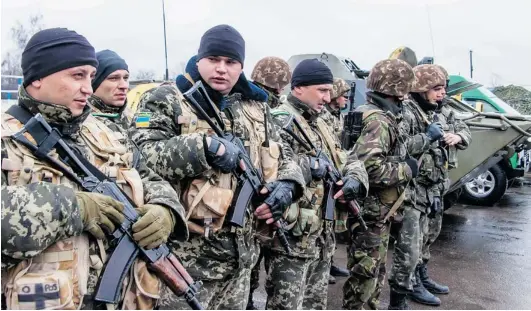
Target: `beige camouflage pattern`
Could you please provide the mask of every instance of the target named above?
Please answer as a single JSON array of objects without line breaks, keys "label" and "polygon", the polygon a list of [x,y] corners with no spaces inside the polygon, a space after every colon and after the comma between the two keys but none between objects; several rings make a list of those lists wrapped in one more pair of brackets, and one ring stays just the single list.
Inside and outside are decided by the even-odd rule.
[{"label": "beige camouflage pattern", "polygon": [[445,79],[449,79],[449,75],[446,69],[442,66],[438,64],[434,64],[434,66],[436,66],[443,74],[445,78]]},{"label": "beige camouflage pattern", "polygon": [[429,64],[422,65],[416,66],[413,70],[416,79],[412,87],[411,92],[419,93],[423,93],[437,86],[446,86],[446,80],[445,76],[441,70],[435,65]]},{"label": "beige camouflage pattern", "polygon": [[115,132],[119,132],[123,134],[125,139],[127,136],[127,131],[130,123],[126,116],[123,112],[127,106],[127,101],[122,107],[118,107],[107,105],[100,98],[93,94],[89,98],[87,102],[92,109],[91,114],[98,119],[107,125],[111,130]]},{"label": "beige camouflage pattern", "polygon": [[[32,258],[46,251],[50,246],[59,241],[82,234],[79,207],[73,193],[78,188],[75,184],[38,159],[34,159],[34,163],[26,167],[27,159],[31,153],[13,141],[8,134],[23,126],[8,114],[3,114],[2,161],[2,276],[19,264],[24,264],[26,259]],[[90,109],[88,105],[81,116],[75,117],[64,107],[38,101],[30,97],[22,87],[19,96],[19,104],[34,113],[41,113],[48,122],[61,130],[65,141],[78,150],[91,162],[98,166],[109,163],[110,153],[96,153],[88,147],[90,143],[86,135],[81,135],[81,129],[89,125],[104,129],[101,138],[108,139],[113,132],[103,124],[90,116]],[[161,205],[173,211],[176,221],[175,230],[171,240],[184,240],[188,235],[184,220],[184,210],[171,186],[152,171],[146,167],[142,159],[133,157],[125,159],[119,164],[137,171],[144,191],[140,199],[145,203]],[[88,279],[88,295],[92,294],[97,283],[97,269],[90,268]],[[99,257],[100,252],[95,240],[90,236],[89,254]],[[89,298],[84,299],[82,308],[93,309],[93,301]],[[118,143],[114,147],[117,152],[132,152]],[[36,223],[30,227],[28,222]],[[53,151],[51,156],[58,156]]]},{"label": "beige camouflage pattern", "polygon": [[292,74],[289,67],[288,63],[284,60],[278,57],[271,56],[269,57],[265,57],[258,61],[253,70],[251,75],[251,79],[255,82],[257,82],[269,88],[280,90],[290,83]]},{"label": "beige camouflage pattern", "polygon": [[371,89],[377,92],[392,96],[402,97],[409,93],[415,79],[415,76],[410,66],[404,61],[397,59],[386,59],[377,63],[371,70],[367,80],[367,88]]},{"label": "beige camouflage pattern", "polygon": [[350,86],[348,84],[344,79],[338,78],[334,78],[332,91],[330,96],[332,100],[336,99],[342,95],[346,92],[350,90]]}]

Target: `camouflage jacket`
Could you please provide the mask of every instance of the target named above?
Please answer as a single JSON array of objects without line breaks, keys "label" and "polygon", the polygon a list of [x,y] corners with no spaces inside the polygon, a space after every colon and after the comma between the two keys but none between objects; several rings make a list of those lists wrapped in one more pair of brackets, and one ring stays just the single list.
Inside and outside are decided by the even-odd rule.
[{"label": "camouflage jacket", "polygon": [[[135,122],[136,126],[131,128],[129,134],[147,157],[148,165],[177,188],[184,189],[196,178],[209,175],[213,171],[206,159],[204,141],[204,134],[190,130],[200,122],[205,122],[198,117],[198,121],[189,121],[190,116],[184,116],[184,111],[193,108],[174,85],[163,85],[145,92],[140,100]],[[254,242],[256,231],[252,205],[247,207],[244,228],[232,227],[227,220],[221,229],[207,237],[200,235],[192,235],[189,242],[175,246],[174,253],[181,258],[192,276],[201,279],[220,279],[226,277],[232,270],[225,267],[237,265],[250,266],[259,248]],[[267,105],[253,100],[242,100],[240,94],[233,94],[225,101],[230,104],[220,114],[234,135],[240,138],[249,149],[251,160],[257,168],[261,166],[257,148],[264,140],[264,112]],[[278,135],[280,131],[269,119],[268,126],[269,140],[279,143],[280,150],[277,179],[293,181],[299,186],[299,194],[304,191],[305,183],[300,169],[294,160],[294,154],[290,147],[281,141]],[[260,115],[251,118],[249,111],[251,108],[260,111]],[[194,265],[198,261],[209,264],[207,269],[202,265]],[[184,129],[191,132],[183,135]],[[255,142],[251,143],[252,138]]]},{"label": "camouflage jacket", "polygon": [[331,125],[334,130],[339,141],[341,140],[341,136],[344,129],[344,116],[341,112],[341,110],[335,110],[328,105],[325,105],[326,109],[329,113],[323,113],[322,117],[325,119],[327,123]]},{"label": "camouflage jacket", "polygon": [[458,168],[457,155],[457,150],[463,150],[467,149],[471,142],[472,138],[470,130],[464,121],[456,118],[455,113],[447,104],[447,98],[445,98],[435,111],[438,117],[438,121],[443,124],[443,129],[445,132],[457,134],[457,135],[461,136],[462,140],[460,143],[454,146],[448,146],[448,169]]},{"label": "camouflage jacket", "polygon": [[[291,206],[285,216],[287,222],[292,227],[289,238],[294,254],[301,257],[314,257],[318,255],[321,245],[319,241],[322,230],[326,224],[321,220],[323,213],[322,207],[324,185],[322,180],[316,180],[312,178],[310,167],[310,159],[312,151],[307,150],[293,137],[285,131],[281,131],[281,135],[284,141],[288,142],[298,157],[298,163],[302,169],[307,183],[307,187],[305,193],[299,202]],[[341,169],[345,161],[345,155],[332,127],[325,121],[332,117],[325,109],[319,114],[310,108],[304,103],[290,94],[287,98],[273,113],[275,122],[282,127],[288,127],[299,137],[304,140],[304,136],[293,123],[288,124],[292,117],[297,119],[313,144],[318,149],[323,151],[332,162],[331,164]],[[368,188],[368,180],[366,172],[361,161],[350,164],[353,169],[352,175]],[[279,252],[285,252],[276,240],[273,249]]]},{"label": "camouflage jacket", "polygon": [[[363,120],[363,126],[361,134],[355,145],[349,152],[347,163],[344,169],[344,176],[350,176],[357,168],[357,159],[363,161],[369,178],[369,194],[363,203],[362,212],[367,221],[378,221],[382,220],[403,191],[405,191],[405,200],[414,204],[414,197],[409,188],[409,184],[412,179],[412,172],[408,165],[404,162],[407,157],[407,151],[406,144],[407,134],[401,130],[399,125],[402,119],[401,108],[381,98],[372,96],[370,91],[366,103],[355,109],[364,113]],[[356,167],[352,167],[354,163]]]},{"label": "camouflage jacket", "polygon": [[[78,186],[44,162],[36,158],[30,158],[31,152],[14,141],[10,135],[20,123],[5,112],[2,117],[3,136],[2,141],[2,274],[22,261],[39,255],[57,242],[75,236],[88,236],[91,254],[100,254],[99,245],[93,237],[83,233],[83,226],[74,190],[78,190]],[[61,132],[64,141],[87,158],[92,163],[99,167],[110,163],[107,158],[111,159],[113,155],[101,153],[96,154],[87,135],[91,126],[104,130],[106,126],[91,116],[88,105],[81,116],[73,117],[67,108],[60,106],[35,100],[21,87],[19,95],[19,105],[34,114],[41,113],[46,121]],[[188,233],[184,219],[184,210],[175,192],[168,183],[146,166],[141,158],[133,155],[132,158],[124,159],[125,167],[135,168],[141,179],[144,197],[130,197],[134,201],[139,200],[144,201],[136,203],[155,204],[165,206],[173,211],[176,226],[171,238],[181,240],[187,239]],[[87,295],[91,295],[97,283],[97,271],[90,266]],[[119,145],[115,145],[117,152],[127,150]],[[90,301],[85,299],[85,307],[91,308]],[[112,167],[105,166],[105,172],[113,171]],[[57,153],[53,149],[50,156],[57,157]],[[25,161],[20,165],[21,157]]]},{"label": "camouflage jacket", "polygon": [[122,133],[127,138],[127,130],[129,127],[129,122],[127,118],[123,112],[127,106],[127,102],[121,107],[117,107],[106,105],[103,100],[93,94],[88,100],[88,103],[92,110],[91,114],[99,120],[101,121],[113,131]]}]

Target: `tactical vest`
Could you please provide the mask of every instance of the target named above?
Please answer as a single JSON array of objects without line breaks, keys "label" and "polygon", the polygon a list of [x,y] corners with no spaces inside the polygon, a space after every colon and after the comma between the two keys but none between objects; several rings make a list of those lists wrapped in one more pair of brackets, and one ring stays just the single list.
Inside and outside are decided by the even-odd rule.
[{"label": "tactical vest", "polygon": [[[324,197],[324,184],[322,180],[317,181],[312,180],[306,188],[302,199],[297,203],[292,204],[284,216],[291,228],[291,233],[297,237],[302,237],[303,246],[311,235],[318,233],[322,230],[322,204]],[[321,146],[325,152],[334,163],[331,163],[341,170],[345,164],[346,160],[346,154],[341,148],[340,144],[335,138],[333,130],[326,123],[321,117],[316,119],[317,130],[312,128],[305,118],[301,114],[298,110],[293,107],[288,101],[277,108],[277,111],[285,111],[292,115],[299,123],[308,136],[317,147]],[[294,127],[294,131],[301,137],[303,137],[301,133]],[[295,152],[301,153],[301,150]]]},{"label": "tactical vest", "polygon": [[[35,257],[23,261],[16,266],[8,270],[6,279],[2,278],[8,309],[77,309],[82,306],[84,295],[91,294],[89,287],[89,280],[94,274],[99,275],[106,260],[106,253],[103,241],[95,239],[86,234],[80,236],[68,238],[52,245]],[[97,167],[107,176],[113,179],[138,206],[142,206],[144,202],[144,192],[140,175],[133,167],[133,154],[119,142],[123,138],[119,132],[113,132],[101,122],[90,115],[82,125],[80,137],[76,143],[85,147],[88,154],[87,159]],[[77,185],[47,163],[40,160],[25,147],[8,137],[21,129],[24,125],[8,114],[4,114],[2,125],[2,140],[7,151],[7,157],[2,162],[2,170],[7,171],[7,185],[25,185],[37,182],[46,182],[78,189]],[[134,264],[129,276],[124,279],[123,308],[153,308],[159,296],[160,281],[149,272],[143,262],[137,260]],[[54,149],[50,154],[55,159],[60,158]],[[35,144],[34,140],[28,132],[25,137]]]},{"label": "tactical vest", "polygon": [[[235,177],[231,174],[224,174],[216,169],[210,169],[201,176],[190,181],[179,191],[182,203],[186,211],[186,218],[188,226],[190,232],[208,236],[224,227],[225,218],[233,199],[237,184]],[[231,131],[241,139],[255,168],[262,170],[265,182],[277,180],[280,152],[280,147],[277,143],[270,140],[268,148],[261,146],[265,139],[265,133],[264,114],[267,107],[263,102],[251,101],[237,101],[232,104],[232,109],[238,112],[233,121],[229,120],[224,112],[216,111],[223,120],[226,132]],[[215,135],[209,124],[204,120],[199,119],[194,109],[178,90],[176,95],[181,105],[181,115],[177,116],[175,123],[181,126],[181,135],[197,133]],[[249,221],[246,226],[247,230],[252,225]],[[250,218],[252,213],[248,212]]]}]

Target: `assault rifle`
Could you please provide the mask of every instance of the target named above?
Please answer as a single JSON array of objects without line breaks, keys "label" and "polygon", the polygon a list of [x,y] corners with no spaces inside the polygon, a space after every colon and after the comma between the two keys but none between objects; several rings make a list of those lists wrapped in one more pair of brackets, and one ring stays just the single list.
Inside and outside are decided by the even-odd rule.
[{"label": "assault rifle", "polygon": [[[39,158],[45,160],[86,191],[103,194],[123,203],[125,220],[113,233],[108,235],[110,244],[115,247],[101,274],[94,299],[98,302],[115,304],[119,303],[124,277],[128,274],[135,259],[140,255],[152,271],[178,296],[184,296],[191,309],[202,310],[203,308],[195,296],[202,282],[195,282],[166,244],[150,250],[140,247],[134,239],[131,227],[140,217],[136,210],[134,204],[115,182],[109,179],[85,158],[71,148],[62,138],[60,133],[49,125],[40,114],[33,116],[21,106],[12,106],[7,112],[24,124],[23,128],[12,136],[14,140],[22,144]],[[48,154],[54,147],[62,160],[57,160]],[[36,146],[23,135],[27,132],[34,138],[37,143]],[[67,161],[72,170],[61,161]]]},{"label": "assault rifle", "polygon": [[352,82],[350,94],[349,98],[350,104],[349,111],[345,117],[344,122],[344,128],[341,137],[341,142],[342,148],[346,150],[350,150],[356,142],[360,135],[362,130],[362,118],[363,114],[362,112],[354,111],[355,107],[354,94],[355,94],[356,86],[355,82]]},{"label": "assault rifle", "polygon": [[[307,134],[298,121],[292,114],[287,123],[283,126],[283,130],[287,132],[291,136],[305,149],[316,157],[324,160],[331,164],[333,163],[324,152],[323,150],[317,149],[310,139]],[[334,188],[338,185],[336,185],[342,178],[341,173],[333,165],[329,166],[324,180],[325,184],[324,191],[325,189],[323,204],[324,204],[323,209],[324,210],[323,219],[333,221],[334,219],[334,208],[335,204],[334,193]],[[355,200],[350,200],[346,205],[351,213],[364,230],[367,230],[367,226],[360,213],[359,206]],[[304,138],[304,140],[299,137],[290,127],[291,122],[295,125]]]},{"label": "assault rifle", "polygon": [[[258,201],[264,200],[256,200],[264,196],[260,193],[264,186],[263,177],[260,171],[254,167],[241,140],[229,132],[225,132],[224,124],[219,114],[214,112],[214,117],[219,125],[215,123],[203,108],[200,103],[204,104],[212,111],[216,111],[214,104],[209,97],[201,81],[198,81],[186,92],[183,95],[194,108],[201,118],[206,121],[217,135],[235,144],[240,150],[239,158],[242,160],[245,166],[245,171],[241,167],[235,169],[232,173],[238,179],[238,184],[232,204],[234,208],[230,221],[234,226],[243,227],[246,208],[251,204],[258,205]],[[277,227],[276,231],[280,242],[286,252],[290,255],[292,252],[285,233],[285,222],[281,219],[277,221]],[[267,132],[267,123],[266,125],[266,134]]]}]

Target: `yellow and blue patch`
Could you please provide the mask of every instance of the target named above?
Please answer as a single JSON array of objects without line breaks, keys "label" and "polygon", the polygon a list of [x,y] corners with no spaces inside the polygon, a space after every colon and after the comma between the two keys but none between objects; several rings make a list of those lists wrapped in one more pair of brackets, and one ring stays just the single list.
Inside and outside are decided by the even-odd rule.
[{"label": "yellow and blue patch", "polygon": [[151,114],[150,112],[139,112],[136,117],[135,124],[136,128],[145,128],[149,127],[150,124]]}]

